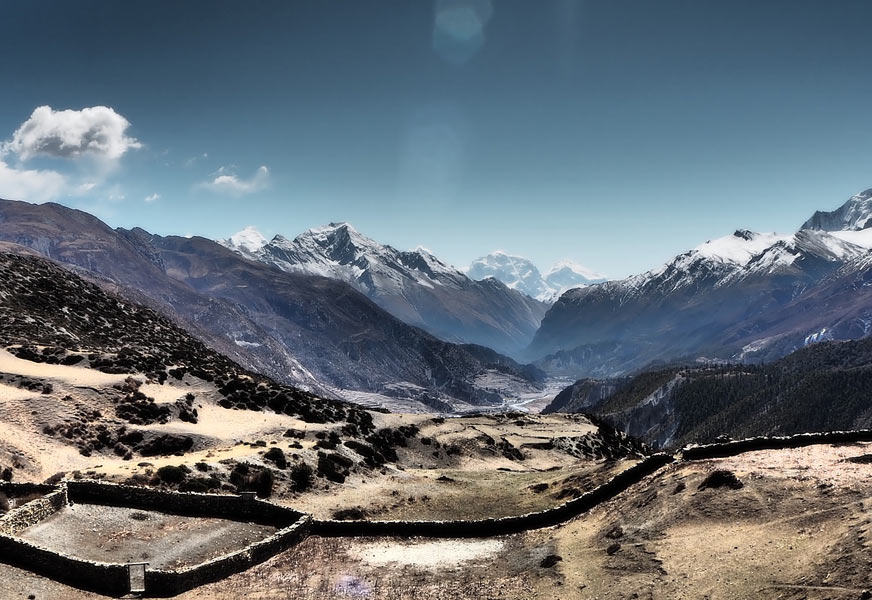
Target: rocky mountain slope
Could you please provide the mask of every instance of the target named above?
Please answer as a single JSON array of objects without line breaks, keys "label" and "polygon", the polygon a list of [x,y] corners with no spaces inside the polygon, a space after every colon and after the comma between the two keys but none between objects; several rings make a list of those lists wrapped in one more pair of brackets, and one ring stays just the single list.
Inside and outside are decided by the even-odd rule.
[{"label": "rocky mountain slope", "polygon": [[508,254],[501,251],[496,251],[474,261],[465,272],[474,280],[493,278],[505,283],[509,288],[514,289],[543,302],[551,303],[567,290],[605,281],[604,277],[578,264],[568,260],[558,261],[544,276],[533,262],[525,258]]},{"label": "rocky mountain slope", "polygon": [[739,438],[757,435],[783,435],[804,432],[872,428],[872,399],[867,392],[872,386],[872,338],[853,341],[817,343],[796,351],[774,362],[762,365],[728,365],[717,367],[675,367],[643,373],[633,378],[601,382],[580,380],[562,392],[543,412],[588,412],[602,417],[626,433],[639,438],[657,448],[678,446],[693,442],[710,442],[721,435]]},{"label": "rocky mountain slope", "polygon": [[[723,238],[711,240],[679,256],[662,267],[640,275],[567,292],[548,312],[526,355],[548,371],[579,376],[607,377],[631,372],[659,361],[707,359],[736,360],[774,359],[818,339],[827,339],[837,329],[842,337],[863,337],[862,321],[866,316],[862,283],[872,239],[865,231],[827,231],[805,228],[792,235],[762,234],[741,230]],[[862,215],[865,201],[861,193],[840,209],[845,215]],[[837,303],[848,312],[840,314],[831,308]]]},{"label": "rocky mountain slope", "polygon": [[495,280],[474,281],[458,270],[442,262],[426,250],[401,251],[378,243],[360,233],[347,223],[332,223],[327,226],[308,230],[292,240],[280,235],[265,243],[255,230],[247,229],[220,243],[247,257],[291,273],[317,275],[345,282],[364,294],[385,310],[406,323],[419,327],[444,340],[488,346],[502,353],[513,354],[525,347],[532,338],[545,311],[545,305],[509,288]]},{"label": "rocky mountain slope", "polygon": [[36,205],[0,200],[0,239],[19,244],[59,261],[173,317],[212,346],[251,369],[274,377],[280,381],[302,385],[326,393],[341,387],[415,399],[443,409],[456,401],[479,404],[499,402],[502,389],[475,383],[481,375],[491,372],[500,373],[504,383],[514,389],[539,385],[521,366],[492,365],[478,351],[441,341],[392,317],[343,281],[314,276],[288,273],[261,263],[250,261],[214,242],[200,238],[161,238],[140,230],[113,230],[91,215],[54,204]]}]

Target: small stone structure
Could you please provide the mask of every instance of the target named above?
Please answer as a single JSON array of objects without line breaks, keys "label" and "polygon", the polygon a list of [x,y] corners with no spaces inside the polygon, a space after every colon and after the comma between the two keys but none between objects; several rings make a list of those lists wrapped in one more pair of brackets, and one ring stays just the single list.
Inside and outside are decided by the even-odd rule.
[{"label": "small stone structure", "polygon": [[[88,480],[69,480],[49,489],[55,490],[0,517],[0,560],[76,587],[112,596],[121,596],[130,592],[129,566],[125,563],[109,563],[79,559],[32,543],[17,537],[21,531],[40,522],[69,504],[76,503],[121,506],[201,518],[216,518],[265,524],[279,528],[274,534],[237,551],[197,565],[177,570],[145,570],[144,593],[150,596],[172,596],[201,585],[219,580],[247,569],[293,546],[307,537],[311,518],[297,511],[258,499],[244,499],[239,496],[174,492]],[[17,484],[8,484],[11,492]]]}]

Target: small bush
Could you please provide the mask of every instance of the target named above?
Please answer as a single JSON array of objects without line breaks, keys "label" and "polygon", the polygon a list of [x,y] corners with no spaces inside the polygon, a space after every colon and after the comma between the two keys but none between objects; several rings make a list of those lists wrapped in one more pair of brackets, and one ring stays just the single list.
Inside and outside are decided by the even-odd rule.
[{"label": "small bush", "polygon": [[265,455],[264,458],[276,464],[278,468],[283,470],[287,468],[287,461],[284,453],[282,449],[277,447],[273,447],[268,450]]},{"label": "small bush", "polygon": [[308,463],[303,462],[295,464],[291,469],[290,476],[293,491],[302,492],[308,490],[312,485],[314,481],[314,470]]},{"label": "small bush", "polygon": [[716,470],[709,474],[698,487],[699,490],[709,488],[714,489],[723,487],[727,487],[734,490],[742,488],[743,484],[732,471],[724,470]]},{"label": "small bush", "polygon": [[157,477],[163,482],[171,484],[178,484],[184,481],[187,476],[186,468],[179,466],[165,465],[167,466],[160,467],[157,471]]}]

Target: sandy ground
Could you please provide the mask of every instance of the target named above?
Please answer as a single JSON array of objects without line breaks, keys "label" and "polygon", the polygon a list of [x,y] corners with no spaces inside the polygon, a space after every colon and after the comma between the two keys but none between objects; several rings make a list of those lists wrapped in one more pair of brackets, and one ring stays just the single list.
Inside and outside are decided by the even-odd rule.
[{"label": "sandy ground", "polygon": [[39,395],[37,392],[32,392],[28,390],[0,383],[0,402],[6,402],[18,400],[24,400],[35,397]]},{"label": "sandy ground", "polygon": [[108,562],[148,562],[152,568],[173,568],[197,564],[242,548],[251,543],[265,538],[276,531],[275,527],[217,519],[190,518],[156,512],[116,507],[77,504],[64,508],[44,521],[21,532],[20,537],[39,545],[83,559]]},{"label": "sandy ground", "polygon": [[503,549],[504,541],[497,539],[485,540],[440,540],[403,545],[390,541],[385,541],[358,548],[354,554],[357,558],[370,565],[387,566],[391,565],[423,567],[433,569],[455,568],[461,564],[493,557]]},{"label": "sandy ground", "polygon": [[96,370],[83,367],[44,364],[20,359],[3,349],[0,349],[0,372],[25,376],[40,379],[57,380],[74,387],[86,387],[93,388],[110,386],[124,381],[129,375],[106,374]]}]

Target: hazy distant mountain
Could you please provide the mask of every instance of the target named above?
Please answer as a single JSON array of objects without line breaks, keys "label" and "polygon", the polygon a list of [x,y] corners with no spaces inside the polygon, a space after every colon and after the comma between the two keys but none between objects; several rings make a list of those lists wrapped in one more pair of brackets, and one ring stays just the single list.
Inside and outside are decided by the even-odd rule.
[{"label": "hazy distant mountain", "polygon": [[332,223],[326,226],[308,230],[292,240],[278,234],[266,244],[255,230],[248,228],[221,243],[245,256],[288,272],[323,276],[346,282],[402,321],[422,328],[444,340],[483,345],[508,354],[517,353],[530,342],[546,309],[545,305],[505,286],[495,280],[474,281],[458,270],[444,263],[424,249],[401,251],[364,236],[347,223]]},{"label": "hazy distant mountain", "polygon": [[528,259],[500,251],[496,251],[474,261],[467,270],[467,275],[473,279],[480,280],[487,278],[495,278],[508,286],[542,302],[553,302],[564,292],[570,289],[604,281],[604,277],[578,264],[568,260],[558,261],[544,277],[534,263]]},{"label": "hazy distant mountain", "polygon": [[442,409],[456,400],[478,404],[500,402],[500,385],[531,389],[538,385],[539,373],[485,348],[446,343],[396,319],[344,282],[312,275],[290,273],[245,258],[205,238],[159,237],[140,229],[112,229],[92,215],[51,203],[39,205],[0,200],[0,239],[35,250],[172,317],[214,347],[248,367],[278,379],[325,392],[332,387],[408,396]]},{"label": "hazy distant mountain", "polygon": [[[865,277],[872,230],[827,231],[807,228],[788,235],[754,233],[744,230],[703,244],[676,257],[661,268],[625,279],[568,291],[549,310],[526,355],[548,370],[578,376],[608,376],[626,373],[660,361],[718,358],[726,360],[776,358],[808,343],[828,338],[836,326],[848,337],[863,337],[861,322],[869,313],[864,290],[856,289],[858,277]],[[833,213],[818,213],[808,222],[822,226],[835,223],[850,227],[865,223],[866,191]],[[838,218],[820,217],[839,213]],[[841,306],[841,316],[832,309]]]}]

